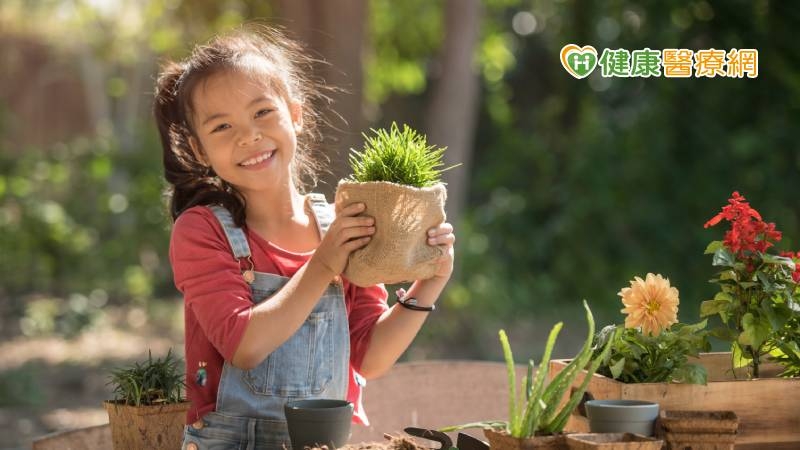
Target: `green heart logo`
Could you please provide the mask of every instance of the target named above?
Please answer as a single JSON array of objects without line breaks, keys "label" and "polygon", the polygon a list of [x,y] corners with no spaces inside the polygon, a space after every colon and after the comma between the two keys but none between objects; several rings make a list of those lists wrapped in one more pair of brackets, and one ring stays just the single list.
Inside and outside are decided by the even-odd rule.
[{"label": "green heart logo", "polygon": [[560,55],[562,65],[574,78],[581,79],[592,73],[597,64],[598,59],[596,49],[589,45],[583,47],[579,47],[574,44],[568,44],[562,48]]}]

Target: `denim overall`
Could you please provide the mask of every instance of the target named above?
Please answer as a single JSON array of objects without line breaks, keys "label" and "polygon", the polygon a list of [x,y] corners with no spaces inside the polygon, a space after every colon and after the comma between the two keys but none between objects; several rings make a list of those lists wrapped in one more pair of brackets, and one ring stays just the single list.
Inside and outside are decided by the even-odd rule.
[{"label": "denim overall", "polygon": [[[346,399],[349,364],[349,327],[343,289],[340,284],[332,283],[327,288],[309,316],[297,332],[273,352],[257,367],[251,370],[238,369],[225,361],[216,399],[216,410],[205,415],[200,421],[185,428],[183,449],[192,448],[191,443],[199,450],[259,450],[291,448],[283,409],[286,401],[308,398]],[[211,206],[212,211],[221,223],[235,258],[252,267],[249,245],[242,229],[236,227],[229,212],[221,206]],[[255,280],[250,284],[253,302],[257,304],[269,298],[290,279],[269,273],[255,272]],[[309,194],[307,199],[316,218],[320,236],[324,235],[334,217],[333,209],[320,194]]]}]

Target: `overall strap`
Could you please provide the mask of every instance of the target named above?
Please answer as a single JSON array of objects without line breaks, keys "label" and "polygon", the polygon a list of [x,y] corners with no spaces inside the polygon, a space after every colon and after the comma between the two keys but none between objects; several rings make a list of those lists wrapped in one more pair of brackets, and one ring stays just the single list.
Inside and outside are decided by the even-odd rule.
[{"label": "overall strap", "polygon": [[335,212],[333,207],[327,201],[323,194],[315,193],[309,193],[307,197],[313,212],[315,215],[319,231],[321,237],[324,237],[327,231],[335,217]]},{"label": "overall strap", "polygon": [[225,208],[219,205],[211,205],[210,208],[221,224],[236,259],[247,258],[251,255],[250,249],[245,234],[242,229],[236,226],[230,212]]}]

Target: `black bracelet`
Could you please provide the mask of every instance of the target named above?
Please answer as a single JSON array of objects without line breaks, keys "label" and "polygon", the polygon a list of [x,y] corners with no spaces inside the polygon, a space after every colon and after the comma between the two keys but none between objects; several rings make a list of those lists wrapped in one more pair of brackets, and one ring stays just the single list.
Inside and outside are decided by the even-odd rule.
[{"label": "black bracelet", "polygon": [[399,298],[397,299],[397,303],[403,307],[414,311],[431,312],[435,310],[435,304],[427,307],[419,306],[417,304],[417,299],[412,297],[412,298],[403,299]]}]

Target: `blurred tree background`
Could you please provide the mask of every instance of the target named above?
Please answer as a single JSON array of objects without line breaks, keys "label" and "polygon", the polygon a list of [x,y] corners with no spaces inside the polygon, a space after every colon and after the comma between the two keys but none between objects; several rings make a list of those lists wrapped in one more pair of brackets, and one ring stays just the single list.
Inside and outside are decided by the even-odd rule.
[{"label": "blurred tree background", "polygon": [[[426,132],[431,143],[448,147],[448,163],[464,163],[448,174],[448,216],[456,225],[458,270],[443,300],[406,358],[501,358],[495,332],[504,326],[522,353],[539,356],[545,335],[557,319],[568,323],[556,353],[567,357],[584,331],[579,301],[587,298],[600,323],[620,322],[618,291],[634,276],[661,272],[681,291],[681,321],[697,321],[700,301],[712,294],[710,257],[702,255],[708,241],[722,238],[722,230],[701,228],[736,189],[784,233],[782,248],[800,250],[800,216],[795,193],[799,191],[800,47],[794,45],[800,10],[788,1],[743,1],[579,2],[575,0],[342,0],[207,1],[153,0],[4,0],[0,9],[0,334],[8,345],[48,335],[75,339],[121,310],[123,328],[158,322],[170,310],[180,328],[181,303],[172,283],[166,255],[171,222],[163,208],[160,148],[149,112],[154,79],[160,60],[185,56],[192,44],[256,18],[278,25],[305,42],[321,61],[318,75],[338,89],[322,149],[332,160],[331,172],[319,188],[331,199],[336,180],[346,173],[346,149],[360,146],[360,132],[398,121]],[[567,43],[614,49],[669,48],[708,49],[757,48],[760,74],[754,79],[602,78],[598,69],[587,79],[575,80],[562,69],[558,52]],[[0,369],[0,403],[14,405],[22,365],[6,362]]]}]

